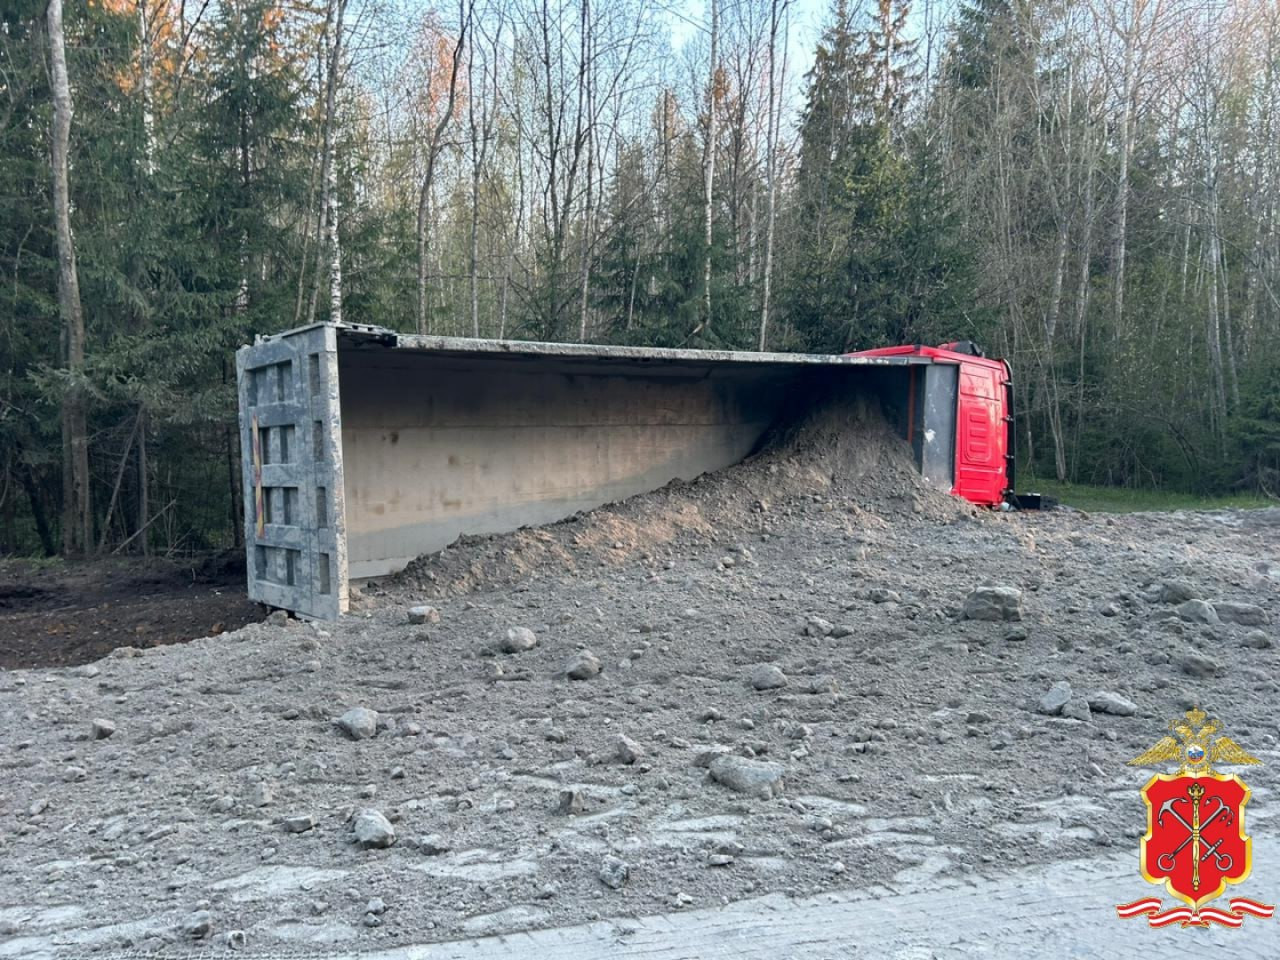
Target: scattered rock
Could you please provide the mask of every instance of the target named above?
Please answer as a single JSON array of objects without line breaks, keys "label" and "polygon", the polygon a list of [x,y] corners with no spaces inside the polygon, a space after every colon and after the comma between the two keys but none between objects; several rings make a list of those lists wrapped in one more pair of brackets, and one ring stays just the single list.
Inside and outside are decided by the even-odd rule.
[{"label": "scattered rock", "polygon": [[96,740],[101,740],[110,737],[116,730],[115,724],[109,720],[98,718],[92,721],[91,728],[91,739]]},{"label": "scattered rock", "polygon": [[213,930],[212,915],[208,910],[199,910],[189,915],[182,924],[182,930],[189,937],[196,939],[203,939],[208,937]]},{"label": "scattered rock", "polygon": [[561,815],[575,815],[583,813],[586,808],[586,798],[582,791],[577,789],[565,789],[560,792],[556,812]]},{"label": "scattered rock", "polygon": [[1265,632],[1261,630],[1252,630],[1241,641],[1244,646],[1255,649],[1270,649],[1274,644],[1273,639]]},{"label": "scattered rock", "polygon": [[1220,666],[1214,659],[1198,653],[1190,652],[1179,657],[1177,662],[1179,667],[1190,676],[1200,678],[1207,678],[1215,676],[1220,670]]},{"label": "scattered rock", "polygon": [[501,644],[502,653],[513,654],[533,649],[537,644],[537,637],[532,630],[525,627],[511,627],[507,632]]},{"label": "scattered rock", "polygon": [[600,881],[608,887],[614,890],[619,890],[626,885],[629,877],[630,867],[628,863],[613,855],[608,855],[602,861],[598,874]]},{"label": "scattered rock", "polygon": [[1186,581],[1180,580],[1170,580],[1161,584],[1157,594],[1158,600],[1163,603],[1172,604],[1179,604],[1197,598],[1198,593],[1194,587]]},{"label": "scattered rock", "polygon": [[449,852],[452,848],[450,843],[442,836],[438,834],[430,834],[418,839],[417,848],[425,856],[436,856]]},{"label": "scattered rock", "polygon": [[1088,698],[1088,706],[1092,711],[1109,715],[1126,717],[1133,716],[1137,713],[1137,705],[1119,694],[1109,691],[1098,691]]},{"label": "scattered rock", "polygon": [[823,675],[810,679],[806,687],[807,692],[811,694],[833,694],[838,692],[839,687],[838,682],[835,677],[828,675]]},{"label": "scattered rock", "polygon": [[823,637],[830,635],[834,629],[834,625],[829,621],[817,616],[813,616],[808,618],[803,632],[806,636]]},{"label": "scattered rock", "polygon": [[235,951],[243,950],[247,944],[247,934],[242,930],[232,930],[221,935],[220,939],[224,946],[229,949]]},{"label": "scattered rock", "polygon": [[633,765],[644,753],[644,749],[635,741],[624,735],[619,735],[614,739],[613,750],[613,756],[616,761],[625,765]]},{"label": "scattered rock", "polygon": [[393,826],[382,813],[373,809],[364,809],[356,816],[353,826],[353,834],[357,843],[364,848],[387,848],[395,843],[396,836]]},{"label": "scattered rock", "polygon": [[708,856],[707,861],[708,866],[715,867],[722,867],[731,865],[736,861],[733,855],[721,853],[715,853]]},{"label": "scattered rock", "polygon": [[589,650],[583,650],[574,655],[565,668],[566,675],[572,680],[585,680],[597,676],[601,671],[601,661]]},{"label": "scattered rock", "polygon": [[358,741],[374,737],[377,733],[378,723],[378,712],[362,707],[356,707],[349,710],[334,722],[352,739]]},{"label": "scattered rock", "polygon": [[1064,680],[1055,683],[1040,699],[1037,706],[1039,712],[1046,715],[1059,715],[1065,706],[1073,697],[1073,692],[1069,683]]},{"label": "scattered rock", "polygon": [[781,669],[772,664],[760,664],[752,672],[750,678],[751,685],[754,689],[762,691],[782,688],[787,685],[788,679]]},{"label": "scattered rock", "polygon": [[377,916],[383,915],[388,908],[382,898],[378,897],[374,897],[367,902],[365,913]]},{"label": "scattered rock", "polygon": [[282,821],[285,831],[289,833],[301,833],[306,832],[314,828],[317,824],[316,818],[310,814],[288,816]]},{"label": "scattered rock", "polygon": [[1266,614],[1262,607],[1250,603],[1231,601],[1215,601],[1212,606],[1218,618],[1224,622],[1245,626],[1260,627],[1266,623]]},{"label": "scattered rock", "polygon": [[1085,698],[1073,696],[1061,707],[1061,716],[1082,721],[1090,721],[1092,717],[1089,703]]},{"label": "scattered rock", "polygon": [[273,790],[270,784],[264,782],[260,782],[254,785],[250,800],[253,806],[258,807],[263,807],[271,804],[275,799]]},{"label": "scattered rock", "polygon": [[1212,625],[1220,623],[1219,617],[1215,610],[1213,605],[1203,600],[1195,599],[1190,599],[1177,606],[1176,611],[1179,618],[1188,622]]},{"label": "scattered rock", "polygon": [[438,609],[432,606],[426,605],[412,606],[408,611],[408,622],[415,625],[439,623],[442,618]]},{"label": "scattered rock", "polygon": [[1007,586],[987,586],[979,586],[967,596],[963,610],[965,619],[988,621],[1019,621],[1023,619],[1021,605],[1022,591],[1016,588]]},{"label": "scattered rock", "polygon": [[718,757],[731,753],[730,748],[722,744],[715,744],[698,751],[695,755],[693,766],[700,768],[709,768],[710,764]]},{"label": "scattered rock", "polygon": [[716,782],[736,792],[767,799],[782,795],[784,788],[785,767],[778,763],[754,760],[732,755],[722,755],[714,758],[709,765],[710,776]]}]

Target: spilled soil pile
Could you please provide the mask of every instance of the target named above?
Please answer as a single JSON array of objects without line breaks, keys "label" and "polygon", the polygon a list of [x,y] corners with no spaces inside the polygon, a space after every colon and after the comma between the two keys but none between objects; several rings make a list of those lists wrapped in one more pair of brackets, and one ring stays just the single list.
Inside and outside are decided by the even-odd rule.
[{"label": "spilled soil pile", "polygon": [[897,517],[946,523],[977,512],[971,505],[929,486],[916,469],[909,446],[893,429],[878,404],[863,397],[834,397],[815,403],[766,437],[756,455],[724,470],[683,481],[551,524],[498,535],[461,537],[446,549],[420,557],[394,578],[365,588],[372,595],[437,597],[463,594],[479,588],[511,586],[551,571],[558,576],[638,559],[657,568],[685,548],[767,534],[778,516],[788,516],[798,502],[843,513],[850,528],[882,524]]}]

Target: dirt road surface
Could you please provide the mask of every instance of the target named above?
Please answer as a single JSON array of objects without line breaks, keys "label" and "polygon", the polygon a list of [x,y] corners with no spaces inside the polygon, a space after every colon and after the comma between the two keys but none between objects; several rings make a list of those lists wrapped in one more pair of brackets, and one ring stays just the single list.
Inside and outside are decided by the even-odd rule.
[{"label": "dirt road surface", "polygon": [[[84,667],[0,671],[0,957],[138,956],[373,957],[1097,957],[1106,946],[1167,948],[1177,935],[1114,918],[1114,904],[1153,892],[1136,871],[1146,772],[1125,765],[1196,702],[1221,719],[1228,734],[1265,762],[1244,771],[1254,793],[1247,820],[1258,842],[1256,877],[1235,892],[1271,903],[1280,898],[1275,808],[1280,726],[1280,510],[1099,516],[1074,513],[982,514],[926,492],[874,456],[849,472],[768,462],[543,530],[459,545],[364,595],[351,615],[331,625],[270,621],[182,645],[128,648]],[[1196,937],[1205,950],[1233,936],[1275,938],[1274,921],[1247,921],[1248,929]],[[988,900],[1011,919],[985,918]],[[434,606],[412,624],[411,606]]]}]

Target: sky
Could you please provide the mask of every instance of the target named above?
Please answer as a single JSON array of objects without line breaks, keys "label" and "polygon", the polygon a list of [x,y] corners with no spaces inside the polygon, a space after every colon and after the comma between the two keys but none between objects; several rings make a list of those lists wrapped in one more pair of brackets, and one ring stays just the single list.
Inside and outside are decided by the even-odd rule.
[{"label": "sky", "polygon": [[[805,88],[804,77],[812,65],[817,45],[833,5],[833,0],[789,0],[787,6],[790,16],[787,65],[787,94],[793,108],[797,107]],[[658,8],[663,11],[669,24],[672,47],[678,51],[701,33],[708,33],[709,17],[708,0],[652,0]],[[911,6],[908,18],[908,32],[920,36],[925,33],[926,12],[932,12],[934,18],[945,17],[953,5],[952,0],[916,0]],[[869,0],[850,0],[850,6],[856,9]],[[720,0],[722,11],[738,0]]]},{"label": "sky", "polygon": [[[808,71],[812,63],[817,42],[821,34],[823,24],[831,7],[831,0],[789,0],[790,22],[787,71],[792,80],[791,86]],[[659,8],[665,10],[671,29],[672,46],[678,50],[700,31],[708,31],[709,9],[707,0],[654,0]],[[729,4],[735,0],[719,0],[723,4]]]}]

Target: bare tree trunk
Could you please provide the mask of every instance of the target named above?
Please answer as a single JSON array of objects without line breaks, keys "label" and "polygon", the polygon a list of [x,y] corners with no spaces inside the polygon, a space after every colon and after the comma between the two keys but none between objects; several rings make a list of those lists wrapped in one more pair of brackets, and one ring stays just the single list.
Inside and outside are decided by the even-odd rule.
[{"label": "bare tree trunk", "polygon": [[154,115],[151,70],[151,36],[148,4],[149,0],[137,0],[137,7],[139,26],[139,66],[144,136],[144,148],[145,170],[148,177],[154,175]]},{"label": "bare tree trunk", "polygon": [[467,114],[471,151],[471,203],[468,263],[471,329],[473,337],[480,337],[478,274],[479,242],[479,217],[481,172],[484,156],[480,141],[475,109],[476,94],[474,68],[476,56],[474,37],[469,45],[467,58],[468,80]]},{"label": "bare tree trunk", "polygon": [[1217,282],[1217,271],[1212,262],[1217,253],[1217,237],[1211,234],[1207,256],[1211,262],[1207,264],[1209,281],[1208,290],[1208,309],[1206,317],[1206,335],[1213,392],[1212,396],[1213,416],[1215,427],[1215,434],[1224,442],[1226,399],[1221,346],[1221,337]]},{"label": "bare tree trunk", "polygon": [[[1229,277],[1225,253],[1220,252],[1217,267],[1220,271],[1222,286],[1222,323],[1225,342],[1225,363],[1233,410],[1239,410],[1241,401],[1230,306]],[[1215,231],[1217,230],[1219,219],[1216,207],[1211,212]]]},{"label": "bare tree trunk", "polygon": [[110,534],[110,527],[132,450],[142,419],[142,414],[140,410],[135,416],[134,423],[120,458],[112,490],[104,516],[97,550],[99,554],[103,553]]},{"label": "bare tree trunk", "polygon": [[[148,180],[154,176],[155,170],[154,156],[155,150],[154,100],[152,84],[152,36],[149,4],[152,0],[137,0],[139,35],[139,66],[143,121],[145,170]],[[138,530],[145,530],[148,523],[149,505],[149,479],[147,457],[147,440],[149,416],[144,402],[140,402],[137,415],[137,477],[136,505]],[[144,555],[150,556],[149,538],[143,535],[141,545]],[[104,521],[103,542],[108,534]]]},{"label": "bare tree trunk", "polygon": [[86,402],[82,379],[85,359],[85,327],[79,288],[75,250],[69,215],[68,149],[73,107],[66,62],[62,15],[62,0],[48,0],[47,21],[50,48],[53,118],[51,153],[54,215],[58,258],[58,300],[63,322],[63,342],[69,381],[62,409],[63,463],[63,549],[68,555],[88,551],[93,541],[93,519],[91,511]]},{"label": "bare tree trunk", "polygon": [[[244,544],[244,524],[242,486],[240,463],[238,456],[239,442],[231,423],[223,423],[223,440],[227,473],[229,521],[233,532],[233,543],[236,548],[242,548]],[[227,361],[225,353],[221,362],[221,380],[225,388],[228,384],[229,374]]]},{"label": "bare tree trunk", "polygon": [[1075,316],[1078,350],[1076,418],[1073,440],[1072,471],[1073,479],[1078,479],[1080,437],[1085,417],[1084,409],[1085,389],[1085,369],[1088,313],[1090,286],[1090,260],[1092,251],[1095,210],[1094,182],[1098,151],[1090,134],[1086,141],[1087,155],[1084,188],[1084,209],[1082,217],[1082,234],[1079,244],[1079,268],[1076,291]]},{"label": "bare tree trunk", "polygon": [[710,0],[710,59],[707,100],[707,128],[703,162],[704,188],[704,303],[705,317],[703,323],[704,329],[709,333],[712,327],[712,291],[711,287],[713,231],[713,193],[716,146],[716,118],[719,75],[718,69],[719,51],[719,0]]},{"label": "bare tree trunk", "polygon": [[1130,84],[1131,50],[1126,46],[1125,91],[1120,123],[1120,164],[1117,182],[1115,235],[1113,256],[1114,262],[1113,312],[1115,336],[1119,337],[1123,326],[1126,260],[1127,252],[1127,225],[1129,182],[1129,166],[1132,136],[1130,131],[1132,125]]},{"label": "bare tree trunk", "polygon": [[596,118],[594,54],[592,39],[592,21],[590,0],[583,0],[582,27],[582,56],[587,67],[583,76],[588,121],[585,131],[585,147],[587,158],[581,253],[579,274],[580,290],[580,341],[586,341],[589,304],[590,262],[594,228],[593,215],[595,161],[595,122]]},{"label": "bare tree trunk", "polygon": [[[778,55],[779,9],[779,0],[770,0],[770,16],[768,88],[768,102],[766,128],[766,160],[767,204],[761,314],[758,347],[760,351],[766,350],[771,305],[772,273],[776,217],[777,175],[777,144],[779,133],[781,87],[785,85],[785,53],[780,77],[775,77],[776,61]],[[786,40],[784,36],[783,47],[785,51]]]},{"label": "bare tree trunk", "polygon": [[339,202],[336,178],[336,164],[330,161],[329,178],[326,188],[328,207],[328,242],[330,254],[329,270],[330,288],[330,323],[342,323],[342,286],[341,253],[338,216],[339,212]]},{"label": "bare tree trunk", "polygon": [[[144,405],[139,410],[139,424],[137,472],[137,500],[138,530],[144,530],[149,526],[150,520],[149,485],[149,471],[147,441],[149,425],[149,415]],[[144,556],[150,556],[149,538],[143,533],[141,545]]]},{"label": "bare tree trunk", "polygon": [[428,269],[431,198],[436,161],[443,146],[443,136],[453,116],[457,95],[457,86],[463,50],[466,44],[474,3],[460,0],[459,6],[460,20],[458,39],[453,49],[449,84],[445,108],[433,129],[427,148],[426,169],[419,191],[416,230],[417,264],[417,290],[416,309],[417,333],[424,334],[429,333],[427,275]]},{"label": "bare tree trunk", "polygon": [[347,0],[329,0],[326,16],[326,32],[329,36],[325,90],[325,108],[321,165],[321,204],[320,223],[317,235],[316,269],[308,308],[307,323],[313,323],[323,278],[328,272],[329,279],[331,311],[336,305],[338,316],[329,318],[335,322],[341,322],[341,285],[340,252],[338,245],[336,178],[334,150],[334,132],[336,120],[336,99],[341,67],[343,23]]},{"label": "bare tree trunk", "polygon": [[[317,156],[313,156],[310,167],[306,210],[307,214],[304,225],[295,304],[294,326],[300,325],[302,321],[306,287],[307,265],[310,254],[311,230],[313,221],[316,222],[317,242],[322,242],[321,238],[327,213],[322,204],[320,211],[313,215],[317,186],[317,171],[323,174],[322,163]],[[324,78],[325,41],[322,37],[318,47],[316,84],[318,89],[323,88]],[[307,303],[309,323],[314,315],[314,298]],[[319,155],[324,155],[322,129]]]},{"label": "bare tree trunk", "polygon": [[625,324],[625,329],[629,334],[633,325],[636,293],[641,263],[641,248],[637,242],[635,262],[632,274],[628,298],[628,303]]}]

